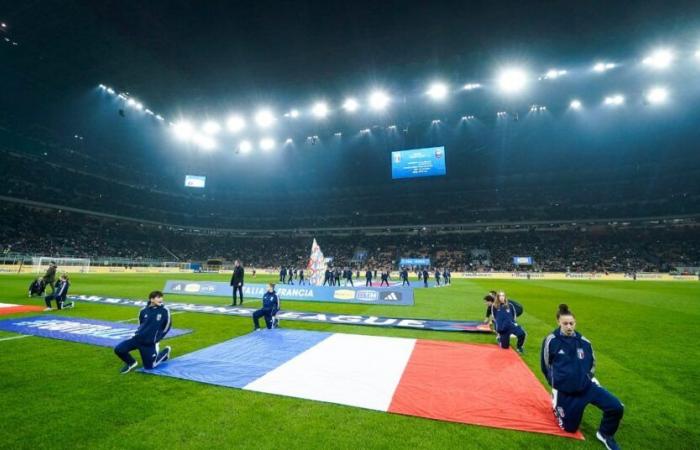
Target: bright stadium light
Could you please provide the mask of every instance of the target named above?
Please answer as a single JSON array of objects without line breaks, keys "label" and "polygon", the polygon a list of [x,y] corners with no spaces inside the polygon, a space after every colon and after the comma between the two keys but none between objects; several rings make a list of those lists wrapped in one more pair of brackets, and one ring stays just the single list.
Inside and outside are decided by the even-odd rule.
[{"label": "bright stadium light", "polygon": [[251,151],[252,149],[252,145],[249,140],[244,140],[239,143],[239,144],[238,148],[241,153],[247,153]]},{"label": "bright stadium light", "polygon": [[285,145],[289,145],[293,144],[293,139],[291,138],[287,138],[285,141]]},{"label": "bright stadium light", "polygon": [[129,98],[127,101],[127,105],[130,106],[135,107],[136,103],[136,102],[133,98]]},{"label": "bright stadium light", "polygon": [[614,68],[616,67],[616,64],[612,63],[598,62],[593,67],[593,71],[601,73]]},{"label": "bright stadium light", "polygon": [[528,81],[528,77],[525,71],[519,68],[508,68],[500,72],[497,81],[499,88],[503,93],[509,94],[513,94],[523,90],[526,86]]},{"label": "bright stadium light", "polygon": [[105,88],[106,90],[106,86],[103,84],[99,84],[98,86],[99,88],[104,90]]},{"label": "bright stadium light", "polygon": [[564,70],[551,69],[545,73],[544,79],[555,79],[559,77],[567,74],[568,72]]},{"label": "bright stadium light", "polygon": [[654,87],[647,92],[646,97],[647,101],[652,104],[661,104],[666,102],[668,98],[669,94],[667,89],[663,87]]},{"label": "bright stadium light", "polygon": [[570,108],[574,110],[580,110],[582,107],[582,102],[580,101],[581,100],[575,99],[570,102]]},{"label": "bright stadium light", "polygon": [[194,133],[194,128],[191,123],[185,120],[182,120],[172,125],[172,128],[175,135],[179,140],[187,141],[191,139]]},{"label": "bright stadium light", "polygon": [[440,82],[436,82],[431,84],[426,94],[434,100],[439,100],[437,101],[443,100],[447,97],[448,93],[448,86],[444,83]]},{"label": "bright stadium light", "polygon": [[368,102],[371,108],[375,110],[382,110],[388,106],[390,99],[388,95],[382,91],[373,91],[369,97]]},{"label": "bright stadium light", "polygon": [[618,106],[623,104],[625,99],[623,95],[617,94],[616,94],[611,96],[605,97],[604,102],[604,104],[609,105]]},{"label": "bright stadium light", "polygon": [[257,125],[261,128],[269,128],[275,122],[275,118],[272,112],[266,109],[264,109],[257,112],[255,116],[255,121]]},{"label": "bright stadium light", "polygon": [[467,85],[466,83],[463,87],[464,90],[472,90],[481,88],[481,84],[477,83],[468,83]]},{"label": "bright stadium light", "polygon": [[235,134],[239,132],[245,128],[246,122],[244,118],[238,115],[232,115],[227,120],[227,127],[230,132]]},{"label": "bright stadium light", "polygon": [[291,109],[290,111],[284,114],[285,117],[298,118],[300,114],[298,110],[294,109]]},{"label": "bright stadium light", "polygon": [[672,51],[668,49],[660,49],[655,51],[648,56],[643,60],[643,63],[655,69],[664,69],[670,66],[674,58],[674,55]]},{"label": "bright stadium light", "polygon": [[358,110],[359,106],[359,105],[358,101],[354,98],[347,98],[344,102],[342,106],[344,110],[350,113],[352,113]]},{"label": "bright stadium light", "polygon": [[202,129],[206,134],[210,135],[214,135],[219,133],[221,129],[221,127],[218,122],[211,120],[209,120],[203,124]]},{"label": "bright stadium light", "polygon": [[318,102],[312,106],[312,114],[317,118],[325,118],[328,114],[329,110],[327,104],[324,102]]},{"label": "bright stadium light", "polygon": [[260,148],[265,151],[274,149],[275,143],[274,139],[267,137],[266,138],[262,138],[259,143]]},{"label": "bright stadium light", "polygon": [[115,92],[111,87],[107,87],[109,88],[106,88],[106,90],[108,93],[113,95]]}]

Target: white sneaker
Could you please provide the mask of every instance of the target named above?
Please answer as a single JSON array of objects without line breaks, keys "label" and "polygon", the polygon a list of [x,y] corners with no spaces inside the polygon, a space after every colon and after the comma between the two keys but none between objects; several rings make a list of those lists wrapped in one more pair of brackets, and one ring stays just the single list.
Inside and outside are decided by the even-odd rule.
[{"label": "white sneaker", "polygon": [[52,309],[51,307],[47,307],[42,311],[51,311]]}]

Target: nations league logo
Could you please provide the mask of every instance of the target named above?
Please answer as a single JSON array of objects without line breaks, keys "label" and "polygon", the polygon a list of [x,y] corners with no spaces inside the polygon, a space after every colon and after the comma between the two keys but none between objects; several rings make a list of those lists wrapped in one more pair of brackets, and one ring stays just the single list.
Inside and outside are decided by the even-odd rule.
[{"label": "nations league logo", "polygon": [[441,148],[437,148],[439,149],[436,149],[434,154],[436,159],[440,159],[443,155],[443,150]]}]

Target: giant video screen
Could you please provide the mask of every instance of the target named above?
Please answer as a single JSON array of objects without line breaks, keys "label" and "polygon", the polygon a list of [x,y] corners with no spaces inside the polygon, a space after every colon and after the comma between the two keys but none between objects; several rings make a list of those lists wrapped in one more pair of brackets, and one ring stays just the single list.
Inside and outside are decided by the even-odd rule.
[{"label": "giant video screen", "polygon": [[392,179],[398,179],[422,177],[440,176],[446,174],[445,151],[445,146],[438,147],[393,151],[391,157]]}]

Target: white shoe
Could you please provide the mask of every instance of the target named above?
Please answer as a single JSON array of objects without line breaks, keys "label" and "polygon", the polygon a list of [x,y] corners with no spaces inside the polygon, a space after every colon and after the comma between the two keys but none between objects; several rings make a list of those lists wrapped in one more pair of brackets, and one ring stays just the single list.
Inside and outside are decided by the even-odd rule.
[{"label": "white shoe", "polygon": [[50,311],[53,309],[50,307],[48,307],[43,310],[44,311]]}]

